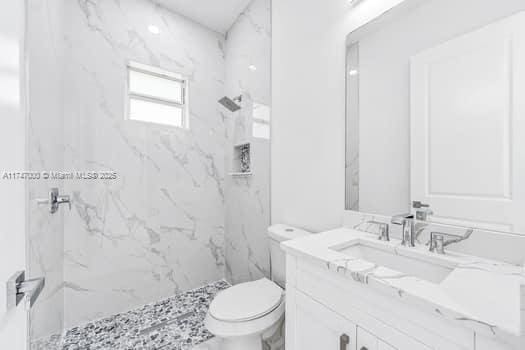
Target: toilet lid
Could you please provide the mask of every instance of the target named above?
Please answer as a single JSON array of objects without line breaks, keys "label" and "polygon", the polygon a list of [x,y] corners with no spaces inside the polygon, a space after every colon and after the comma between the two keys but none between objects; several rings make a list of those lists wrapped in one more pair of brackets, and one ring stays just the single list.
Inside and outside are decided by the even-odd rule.
[{"label": "toilet lid", "polygon": [[273,282],[265,278],[260,280],[240,284],[229,288],[221,292],[215,297],[210,306],[209,312],[215,319],[232,322],[239,322],[252,320],[264,316],[274,310],[281,302],[283,290]]}]

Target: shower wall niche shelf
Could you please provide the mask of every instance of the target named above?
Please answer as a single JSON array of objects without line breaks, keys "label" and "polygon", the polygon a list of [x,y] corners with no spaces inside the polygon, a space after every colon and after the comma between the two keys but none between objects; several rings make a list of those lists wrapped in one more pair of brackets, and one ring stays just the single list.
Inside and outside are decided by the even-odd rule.
[{"label": "shower wall niche shelf", "polygon": [[252,175],[252,172],[232,172],[228,174],[231,176],[234,177],[247,177]]},{"label": "shower wall niche shelf", "polygon": [[250,143],[242,143],[240,144],[234,145],[232,164],[232,172],[229,174],[232,176],[248,176],[252,175],[251,162],[251,155],[250,151],[251,151]]}]

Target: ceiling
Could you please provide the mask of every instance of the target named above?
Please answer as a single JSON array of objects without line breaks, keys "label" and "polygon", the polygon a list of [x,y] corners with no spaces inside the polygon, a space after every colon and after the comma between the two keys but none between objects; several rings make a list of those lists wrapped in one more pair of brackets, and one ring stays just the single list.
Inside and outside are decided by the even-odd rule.
[{"label": "ceiling", "polygon": [[183,15],[207,27],[223,34],[227,32],[240,14],[247,6],[251,0],[156,0],[156,2],[175,12]]}]

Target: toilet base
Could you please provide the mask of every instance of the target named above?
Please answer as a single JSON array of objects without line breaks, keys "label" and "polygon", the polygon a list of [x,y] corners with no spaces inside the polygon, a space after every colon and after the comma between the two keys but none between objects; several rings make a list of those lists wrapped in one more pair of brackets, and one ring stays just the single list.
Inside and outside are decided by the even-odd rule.
[{"label": "toilet base", "polygon": [[219,349],[222,350],[261,350],[263,349],[262,345],[262,341],[261,334],[257,334],[252,336],[247,336],[227,338],[223,338],[220,345]]}]

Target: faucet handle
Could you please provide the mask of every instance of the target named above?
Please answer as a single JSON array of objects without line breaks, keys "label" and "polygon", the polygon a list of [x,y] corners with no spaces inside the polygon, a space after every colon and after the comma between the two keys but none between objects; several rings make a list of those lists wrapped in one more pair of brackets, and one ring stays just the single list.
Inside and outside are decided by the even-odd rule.
[{"label": "faucet handle", "polygon": [[444,243],[445,235],[444,233],[436,232],[431,232],[430,236],[429,247],[429,251],[431,252],[435,252],[439,254],[444,254],[444,248],[445,244]]},{"label": "faucet handle", "polygon": [[431,232],[430,237],[429,245],[429,249],[431,252],[435,252],[439,254],[444,254],[445,252],[444,248],[449,245],[463,241],[470,237],[474,230],[469,228],[464,235],[460,235],[447,233],[437,232]]},{"label": "faucet handle", "polygon": [[372,220],[371,221],[367,221],[368,224],[373,224],[378,225],[379,229],[378,241],[379,240],[386,241],[390,241],[389,230],[389,225],[388,223]]},{"label": "faucet handle", "polygon": [[389,227],[388,223],[380,223],[379,226],[379,233],[378,240],[385,241],[390,241],[389,231]]}]

